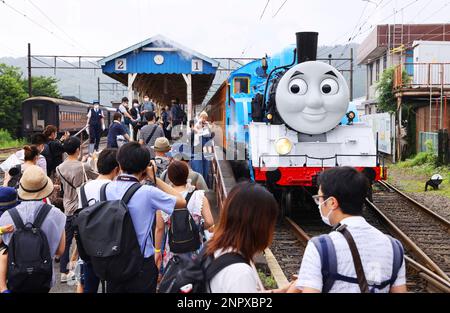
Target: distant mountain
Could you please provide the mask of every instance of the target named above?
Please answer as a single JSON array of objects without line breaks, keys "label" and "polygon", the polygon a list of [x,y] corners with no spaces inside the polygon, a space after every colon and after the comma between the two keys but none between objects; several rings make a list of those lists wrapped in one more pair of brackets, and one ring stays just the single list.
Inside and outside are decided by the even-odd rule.
[{"label": "distant mountain", "polygon": [[[52,76],[57,78],[59,91],[62,96],[73,97],[77,97],[83,101],[90,102],[97,99],[97,78],[100,77],[101,83],[116,83],[116,81],[105,75],[99,70],[80,70],[76,69],[70,70],[56,70],[56,74],[53,70],[43,69],[32,69],[32,76]],[[322,46],[318,48],[318,58],[327,58],[330,53],[335,58],[349,57],[351,48],[354,48],[354,99],[365,95],[366,73],[365,67],[356,65],[357,52],[358,44],[351,44],[347,46],[341,45],[333,46]],[[110,105],[111,101],[118,102],[122,97],[128,94],[123,91],[117,91],[117,86],[113,85],[102,85],[100,89],[107,89],[110,91],[101,91],[100,98],[102,104],[106,105]],[[0,58],[0,62],[20,68],[25,76],[27,72],[27,58],[22,57],[20,58]],[[214,84],[209,95],[212,95],[214,90],[227,78],[222,71],[218,73],[213,83]],[[350,62],[340,61],[333,61],[331,64],[341,70],[350,68]],[[33,65],[40,66],[44,65],[33,59]],[[67,66],[67,64],[57,60],[57,65]],[[345,71],[344,75],[349,82],[349,73]],[[47,59],[46,63],[53,64],[54,60]],[[122,86],[119,88],[125,90],[126,87]],[[89,62],[84,65],[92,65]]]},{"label": "distant mountain", "polygon": [[[116,81],[101,73],[101,70],[81,70],[77,69],[69,70],[56,70],[56,75],[53,69],[32,69],[32,76],[50,76],[58,78],[58,87],[60,95],[66,97],[75,97],[89,103],[98,99],[98,77],[100,77],[100,83],[115,83]],[[111,91],[101,91],[100,96],[102,105],[110,105],[112,101],[119,101],[123,96],[127,96],[127,92],[117,91],[117,89],[126,89],[126,87],[113,87],[113,85],[101,85],[101,89],[107,89]],[[11,66],[19,67],[23,73],[25,78],[27,74],[27,57],[15,58],[9,58],[0,58],[0,63],[4,63]],[[37,60],[33,60],[32,66],[46,66],[43,64],[38,62]],[[57,60],[57,66],[67,66],[68,64]],[[53,60],[48,59],[43,61],[49,64],[54,64]],[[87,63],[81,63],[87,66],[93,64]]]}]

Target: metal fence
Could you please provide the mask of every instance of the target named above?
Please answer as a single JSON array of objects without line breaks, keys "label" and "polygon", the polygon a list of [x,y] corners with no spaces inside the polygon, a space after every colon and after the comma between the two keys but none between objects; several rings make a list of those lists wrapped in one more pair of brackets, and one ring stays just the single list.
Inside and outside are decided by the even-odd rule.
[{"label": "metal fence", "polygon": [[426,142],[429,140],[431,140],[433,144],[433,150],[435,155],[439,154],[438,153],[438,133],[428,132],[420,132],[419,135],[419,152],[425,152],[427,151],[427,147]]},{"label": "metal fence", "polygon": [[[407,88],[424,88],[428,87],[441,88],[450,88],[450,63],[406,63],[396,66],[394,78],[394,89]],[[406,82],[402,74],[405,70],[409,78]]]}]

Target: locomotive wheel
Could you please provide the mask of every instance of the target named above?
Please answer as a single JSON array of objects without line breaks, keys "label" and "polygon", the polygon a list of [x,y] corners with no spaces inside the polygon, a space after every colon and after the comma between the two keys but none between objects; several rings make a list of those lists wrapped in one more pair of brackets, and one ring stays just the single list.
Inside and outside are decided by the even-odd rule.
[{"label": "locomotive wheel", "polygon": [[292,212],[292,204],[293,196],[292,191],[288,190],[283,190],[281,202],[281,208],[282,210],[281,214],[283,218],[291,216]]}]

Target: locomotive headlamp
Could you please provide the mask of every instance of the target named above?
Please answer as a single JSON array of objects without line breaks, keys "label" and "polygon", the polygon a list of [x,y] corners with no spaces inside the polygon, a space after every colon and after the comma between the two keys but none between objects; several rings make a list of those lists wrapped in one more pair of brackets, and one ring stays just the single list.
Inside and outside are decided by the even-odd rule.
[{"label": "locomotive headlamp", "polygon": [[280,155],[287,155],[292,151],[293,145],[291,141],[287,138],[281,138],[276,141],[275,146],[276,152]]},{"label": "locomotive headlamp", "polygon": [[273,119],[273,115],[272,114],[268,114],[267,117],[268,120],[272,120]]}]

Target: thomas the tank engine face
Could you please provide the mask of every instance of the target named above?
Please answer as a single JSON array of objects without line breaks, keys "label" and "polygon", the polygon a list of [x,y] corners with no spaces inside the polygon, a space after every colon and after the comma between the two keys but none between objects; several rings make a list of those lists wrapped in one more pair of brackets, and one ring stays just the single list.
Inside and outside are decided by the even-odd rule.
[{"label": "thomas the tank engine face", "polygon": [[325,63],[313,61],[299,64],[290,69],[281,79],[277,87],[276,94],[276,104],[278,113],[288,126],[297,131],[306,134],[315,135],[324,133],[332,129],[337,126],[342,118],[347,112],[349,104],[349,88],[343,76],[333,67]]}]

